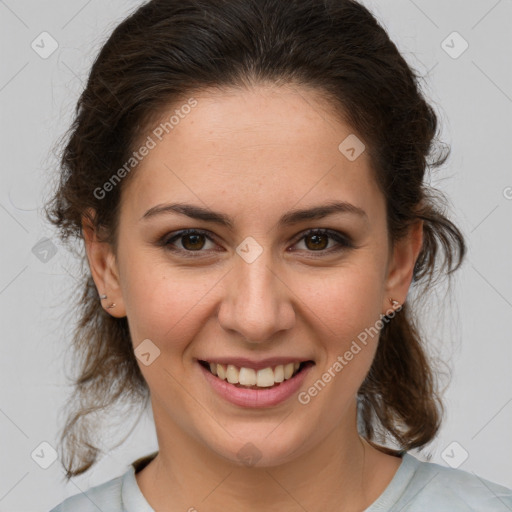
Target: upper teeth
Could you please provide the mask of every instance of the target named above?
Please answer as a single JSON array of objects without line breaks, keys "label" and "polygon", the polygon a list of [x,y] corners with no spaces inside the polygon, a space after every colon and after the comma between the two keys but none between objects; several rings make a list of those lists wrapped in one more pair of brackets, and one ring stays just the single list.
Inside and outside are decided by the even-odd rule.
[{"label": "upper teeth", "polygon": [[245,367],[240,368],[231,364],[225,365],[214,363],[209,363],[210,369],[213,374],[218,376],[220,379],[225,380],[232,384],[239,384],[248,386],[255,385],[261,387],[270,387],[275,384],[291,378],[300,366],[300,362],[292,362],[284,365],[279,365],[274,368],[268,367],[263,369],[257,370]]}]

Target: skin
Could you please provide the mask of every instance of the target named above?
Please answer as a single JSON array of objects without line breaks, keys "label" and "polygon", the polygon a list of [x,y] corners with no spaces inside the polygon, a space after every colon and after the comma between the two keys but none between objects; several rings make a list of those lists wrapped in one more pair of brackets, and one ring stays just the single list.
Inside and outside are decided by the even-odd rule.
[{"label": "skin", "polygon": [[[422,222],[411,227],[409,235],[392,248],[388,245],[384,198],[371,175],[367,151],[351,162],[338,149],[338,144],[354,131],[337,117],[316,91],[287,86],[258,85],[248,90],[205,91],[194,96],[199,104],[142,160],[122,192],[117,254],[109,244],[100,242],[94,229],[84,221],[84,235],[90,268],[99,292],[109,295],[104,307],[113,302],[117,305],[107,311],[116,318],[127,316],[134,347],[149,338],[161,353],[148,367],[138,362],[149,387],[159,447],[159,456],[135,476],[140,489],[154,510],[286,511],[363,510],[380,496],[398,469],[401,459],[380,452],[359,437],[356,425],[356,394],[372,363],[378,341],[375,337],[305,406],[295,396],[274,407],[250,409],[229,404],[211,389],[201,374],[196,360],[215,355],[249,357],[295,356],[316,361],[300,391],[307,390],[348,349],[357,336],[391,310],[390,297],[404,304],[411,281],[414,265],[422,245]],[[289,210],[320,205],[342,199],[365,210],[367,218],[345,212],[280,228],[276,221]],[[157,204],[186,202],[224,213],[233,220],[233,229],[171,213],[140,220],[146,211]],[[339,247],[333,238],[321,239],[321,250],[315,249],[315,240],[300,234],[311,228],[329,228],[349,237],[356,247]],[[164,235],[191,228],[207,230],[215,239],[177,239],[172,244],[181,254],[157,243]],[[264,250],[256,260],[248,264],[235,250],[250,235]],[[255,446],[260,457],[254,466],[245,465],[236,455],[248,441]],[[181,255],[191,248],[200,247],[189,259]],[[174,112],[175,104],[162,118]]]}]

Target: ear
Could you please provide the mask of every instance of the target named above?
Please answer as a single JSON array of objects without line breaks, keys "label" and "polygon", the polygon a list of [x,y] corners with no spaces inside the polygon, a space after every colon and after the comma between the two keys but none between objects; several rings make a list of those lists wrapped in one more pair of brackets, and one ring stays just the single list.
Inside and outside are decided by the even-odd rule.
[{"label": "ear", "polygon": [[419,220],[410,226],[409,230],[406,236],[395,243],[388,266],[385,287],[385,294],[383,300],[383,308],[384,314],[389,313],[391,308],[389,299],[395,300],[401,305],[405,302],[412,279],[415,264],[423,245],[423,220]]},{"label": "ear", "polygon": [[[100,295],[107,295],[107,299],[101,300],[102,305],[107,312],[113,316],[119,318],[126,316],[125,307],[121,291],[118,267],[113,247],[107,242],[101,239],[97,230],[94,226],[92,220],[95,215],[94,210],[89,209],[87,214],[82,216],[82,232],[90,270],[98,292],[98,300],[100,300]],[[107,309],[111,304],[115,304],[115,306]]]}]

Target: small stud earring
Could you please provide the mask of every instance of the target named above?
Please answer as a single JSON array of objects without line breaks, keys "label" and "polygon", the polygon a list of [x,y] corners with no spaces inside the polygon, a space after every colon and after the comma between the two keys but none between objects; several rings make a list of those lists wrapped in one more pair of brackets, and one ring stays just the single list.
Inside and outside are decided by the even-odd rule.
[{"label": "small stud earring", "polygon": [[[111,303],[110,305],[106,307],[106,309],[110,309],[115,307],[116,305],[115,303]],[[103,300],[107,298],[107,295],[105,294],[101,294],[100,296],[100,300]]]},{"label": "small stud earring", "polygon": [[400,303],[397,301],[391,298],[389,298],[390,303],[394,309],[395,308],[398,306],[400,306]]}]

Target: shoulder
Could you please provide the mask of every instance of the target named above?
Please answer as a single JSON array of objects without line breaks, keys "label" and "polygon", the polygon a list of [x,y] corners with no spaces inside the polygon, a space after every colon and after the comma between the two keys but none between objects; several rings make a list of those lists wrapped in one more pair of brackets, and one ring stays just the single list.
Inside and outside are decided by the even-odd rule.
[{"label": "shoulder", "polygon": [[121,494],[123,475],[122,475],[101,484],[91,488],[84,492],[76,494],[66,499],[49,512],[96,512],[100,510],[103,512],[122,512],[122,499]]},{"label": "shoulder", "polygon": [[433,510],[440,512],[472,512],[476,511],[489,512],[512,511],[512,490],[482,478],[475,474],[459,469],[450,468],[434,463],[420,461],[408,453],[404,456],[411,469],[412,476],[399,502],[402,507],[414,506],[414,510],[422,511]]},{"label": "shoulder", "polygon": [[48,512],[125,512],[125,508],[127,507],[138,512],[153,512],[153,510],[147,502],[141,492],[136,481],[135,473],[145,467],[150,461],[154,459],[158,451],[144,456],[131,463],[125,473],[119,476],[101,484],[91,488],[84,492],[76,494],[68,498]]}]

